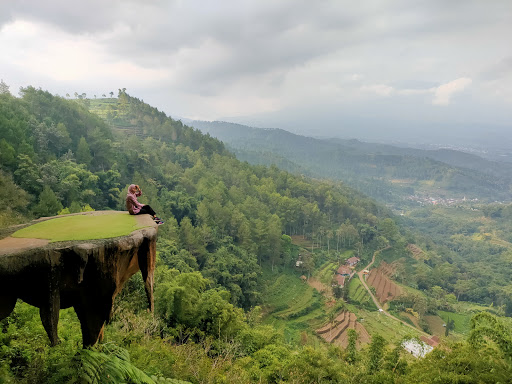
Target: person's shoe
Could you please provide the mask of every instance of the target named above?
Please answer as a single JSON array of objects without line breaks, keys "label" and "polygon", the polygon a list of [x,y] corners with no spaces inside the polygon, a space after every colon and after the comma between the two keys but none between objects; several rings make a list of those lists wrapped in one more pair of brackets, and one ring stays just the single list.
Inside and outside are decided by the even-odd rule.
[{"label": "person's shoe", "polygon": [[156,225],[160,225],[164,224],[164,221],[160,220],[155,222],[158,224]]},{"label": "person's shoe", "polygon": [[154,219],[152,220],[156,221],[160,221],[162,220],[158,217],[156,216],[152,218]]}]

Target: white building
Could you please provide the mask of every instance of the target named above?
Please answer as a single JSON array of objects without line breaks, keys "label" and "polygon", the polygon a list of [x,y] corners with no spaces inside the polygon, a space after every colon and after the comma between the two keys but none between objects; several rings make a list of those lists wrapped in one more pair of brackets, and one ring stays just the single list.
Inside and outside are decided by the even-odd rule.
[{"label": "white building", "polygon": [[410,340],[405,340],[402,344],[403,348],[414,356],[418,358],[419,357],[423,357],[427,354],[433,350],[433,347],[423,342],[416,339],[408,339]]}]

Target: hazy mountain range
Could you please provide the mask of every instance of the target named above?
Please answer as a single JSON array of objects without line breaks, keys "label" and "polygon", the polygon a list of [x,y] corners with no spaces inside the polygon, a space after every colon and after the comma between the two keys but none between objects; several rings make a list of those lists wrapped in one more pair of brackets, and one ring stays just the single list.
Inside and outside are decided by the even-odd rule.
[{"label": "hazy mountain range", "polygon": [[288,170],[316,177],[328,177],[344,181],[375,198],[387,202],[415,194],[429,195],[435,197],[467,197],[483,199],[489,201],[511,199],[510,186],[512,182],[512,164],[505,161],[497,161],[482,157],[485,153],[475,154],[449,148],[425,149],[385,144],[335,138],[315,138],[294,134],[281,129],[265,129],[224,122],[187,121],[188,124],[225,142],[237,155],[240,159],[259,164],[275,164]]}]

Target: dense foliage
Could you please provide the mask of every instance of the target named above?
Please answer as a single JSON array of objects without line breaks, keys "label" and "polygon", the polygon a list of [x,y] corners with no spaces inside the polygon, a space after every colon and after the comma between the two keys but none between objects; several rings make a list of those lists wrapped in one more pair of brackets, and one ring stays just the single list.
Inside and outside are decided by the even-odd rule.
[{"label": "dense foliage", "polygon": [[[154,317],[144,311],[143,283],[139,277],[131,279],[117,301],[113,322],[106,328],[105,343],[92,350],[81,351],[79,324],[72,310],[62,311],[59,332],[63,343],[53,349],[49,347],[35,308],[19,302],[12,316],[0,322],[0,383],[105,382],[125,381],[135,383],[170,382],[177,379],[198,383],[288,382],[292,383],[369,382],[432,382],[432,375],[441,382],[494,382],[491,378],[510,378],[511,365],[506,346],[510,325],[492,317],[476,318],[469,343],[463,342],[429,357],[428,364],[443,364],[438,373],[429,372],[425,361],[412,362],[398,345],[392,349],[377,335],[363,351],[356,351],[354,335],[347,350],[311,342],[305,337],[302,343],[290,343],[273,326],[261,324],[262,308],[268,291],[262,279],[262,269],[276,272],[294,267],[298,255],[290,236],[299,236],[310,244],[312,251],[302,255],[301,273],[311,273],[323,258],[337,260],[346,249],[368,261],[375,250],[393,246],[405,255],[405,239],[387,210],[340,183],[321,182],[290,174],[275,167],[254,166],[241,162],[226,150],[220,141],[184,125],[120,90],[117,99],[87,100],[68,100],[28,86],[17,99],[6,92],[0,96],[0,199],[4,208],[0,214],[0,228],[36,217],[92,209],[123,209],[127,185],[138,183],[144,192],[141,201],[151,204],[166,223],[159,229],[157,281],[155,285],[156,313]],[[493,361],[493,376],[482,365],[482,361]],[[494,338],[489,338],[489,324],[498,324]],[[460,362],[471,369],[459,370]]]}]

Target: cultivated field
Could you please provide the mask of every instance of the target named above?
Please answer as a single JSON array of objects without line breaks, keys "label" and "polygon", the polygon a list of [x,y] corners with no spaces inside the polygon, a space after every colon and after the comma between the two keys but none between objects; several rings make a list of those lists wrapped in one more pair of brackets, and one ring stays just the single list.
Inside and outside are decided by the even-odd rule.
[{"label": "cultivated field", "polygon": [[414,259],[420,261],[424,260],[425,258],[425,254],[422,249],[417,246],[414,244],[408,244],[407,247],[407,249],[411,252]]},{"label": "cultivated field", "polygon": [[317,334],[321,336],[327,343],[332,343],[345,349],[348,344],[348,330],[353,329],[358,333],[357,345],[366,344],[370,342],[370,336],[363,325],[356,321],[357,319],[355,314],[345,310],[340,312],[333,322],[330,322],[324,326],[316,330]]},{"label": "cultivated field", "polygon": [[401,294],[401,290],[399,286],[392,281],[390,277],[394,271],[393,266],[382,261],[378,268],[371,270],[369,276],[368,274],[367,283],[375,288],[376,292],[376,297],[378,298],[379,302],[383,304],[387,302],[392,300]]}]

